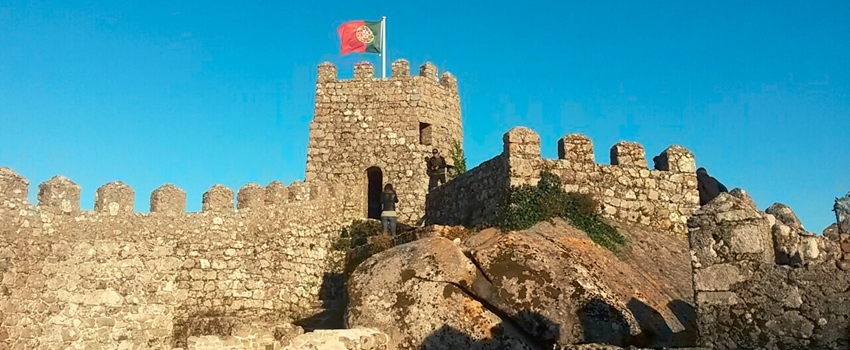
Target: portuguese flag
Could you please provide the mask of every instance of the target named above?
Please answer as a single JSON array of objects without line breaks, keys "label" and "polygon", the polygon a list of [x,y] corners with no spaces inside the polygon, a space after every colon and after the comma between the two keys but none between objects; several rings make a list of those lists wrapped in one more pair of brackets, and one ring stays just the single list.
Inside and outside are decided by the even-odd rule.
[{"label": "portuguese flag", "polygon": [[372,21],[356,20],[343,23],[338,29],[338,33],[340,37],[341,45],[341,54],[343,55],[354,52],[357,53],[381,53],[381,31],[382,21]]}]

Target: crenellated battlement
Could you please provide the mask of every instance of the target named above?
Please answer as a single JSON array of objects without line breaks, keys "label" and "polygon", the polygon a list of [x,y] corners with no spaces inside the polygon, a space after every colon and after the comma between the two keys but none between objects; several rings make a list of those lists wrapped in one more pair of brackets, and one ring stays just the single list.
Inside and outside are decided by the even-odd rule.
[{"label": "crenellated battlement", "polygon": [[[337,190],[323,184],[309,185],[301,181],[295,181],[288,187],[278,181],[273,181],[266,188],[252,182],[241,187],[236,195],[236,201],[234,206],[234,191],[224,185],[216,184],[202,195],[202,212],[217,212],[224,213],[251,210],[268,210],[290,204],[296,205],[329,199],[335,197]],[[41,211],[73,215],[87,211],[80,209],[81,187],[67,177],[57,175],[38,185],[39,190],[35,207]],[[105,214],[113,216],[140,214],[134,211],[135,201],[135,191],[128,185],[120,181],[112,181],[96,189],[92,213]],[[155,215],[161,214],[173,216],[186,214],[186,192],[173,184],[164,184],[150,194],[150,214]],[[8,167],[1,167],[0,172],[0,203],[7,202],[11,206],[27,205],[29,181]]]},{"label": "crenellated battlement", "polygon": [[[136,192],[124,182],[113,181],[96,188],[93,211],[80,209],[81,186],[65,176],[56,176],[38,185],[37,204],[28,203],[29,180],[9,168],[0,168],[0,259],[6,268],[0,287],[3,303],[23,306],[1,309],[4,319],[30,319],[32,323],[49,326],[30,329],[27,323],[17,323],[9,328],[10,338],[0,340],[0,348],[11,348],[13,344],[24,344],[26,348],[60,348],[73,344],[102,343],[103,324],[84,324],[74,327],[76,336],[72,338],[51,337],[65,328],[49,313],[31,311],[48,302],[58,310],[73,309],[77,317],[132,325],[125,328],[108,328],[113,339],[139,339],[156,348],[182,347],[191,329],[186,324],[199,315],[223,314],[252,323],[278,320],[292,322],[299,316],[320,311],[319,294],[324,278],[343,258],[329,249],[341,227],[349,223],[352,217],[346,209],[352,197],[345,191],[320,183],[293,182],[289,187],[275,180],[265,187],[255,183],[247,183],[236,192],[220,184],[211,186],[202,196],[202,211],[186,213],[186,192],[170,183],[151,191],[149,213],[134,212]],[[140,315],[153,322],[141,327]],[[19,336],[23,331],[31,335],[25,339]]]},{"label": "crenellated battlement", "polygon": [[353,77],[350,79],[340,79],[338,76],[338,71],[336,66],[329,62],[323,62],[318,67],[317,83],[320,85],[328,83],[344,83],[348,82],[361,83],[366,81],[374,83],[393,83],[417,81],[428,82],[434,82],[433,86],[439,86],[444,88],[448,91],[457,93],[457,79],[449,72],[444,72],[440,75],[436,66],[430,62],[423,63],[420,67],[417,75],[411,75],[411,70],[409,61],[405,59],[399,59],[391,63],[391,76],[385,79],[376,77],[375,69],[372,63],[368,61],[363,61],[354,65],[353,70]]},{"label": "crenellated battlement", "polygon": [[[377,219],[380,203],[374,202],[378,196],[369,196],[369,189],[381,187],[386,183],[392,183],[398,193],[402,193],[404,203],[397,208],[401,222],[418,222],[424,215],[425,196],[428,190],[428,180],[424,158],[429,155],[432,148],[442,149],[445,157],[456,142],[462,143],[462,128],[457,79],[449,72],[440,73],[435,65],[429,62],[422,64],[416,73],[411,71],[410,63],[402,58],[391,63],[391,76],[384,79],[375,77],[375,69],[369,61],[355,64],[352,79],[339,79],[336,66],[326,62],[319,65],[314,118],[311,122],[305,181],[345,185],[360,199],[352,210]],[[368,186],[370,182],[381,182],[372,187]]]},{"label": "crenellated battlement", "polygon": [[[584,165],[614,166],[643,169],[675,172],[692,173],[696,171],[695,161],[693,153],[681,145],[671,145],[654,158],[654,166],[650,168],[647,161],[645,147],[637,142],[627,141],[621,141],[613,145],[610,149],[610,159],[608,164],[597,164],[595,160],[593,143],[587,136],[579,133],[570,133],[559,139],[557,145],[558,159],[577,166]],[[510,155],[522,157],[541,157],[540,137],[537,133],[527,127],[515,127],[506,133],[503,138],[504,148]]]},{"label": "crenellated battlement", "polygon": [[[595,160],[592,141],[585,135],[574,133],[566,135],[558,141],[558,159],[546,159],[541,156],[540,136],[530,128],[516,127],[504,134],[502,154],[437,189],[428,196],[428,210],[429,222],[444,224],[479,224],[493,219],[495,214],[482,208],[497,208],[503,205],[510,187],[526,184],[536,184],[543,169],[560,175],[565,190],[591,194],[604,205],[604,215],[621,220],[647,225],[684,235],[686,231],[686,219],[698,206],[698,196],[695,172],[696,166],[694,154],[680,145],[671,145],[653,158],[653,167],[649,168],[644,147],[637,142],[621,141],[610,147],[610,164],[598,164]],[[477,181],[496,186],[495,190],[479,188],[473,193],[466,193],[466,188],[474,188]]]}]

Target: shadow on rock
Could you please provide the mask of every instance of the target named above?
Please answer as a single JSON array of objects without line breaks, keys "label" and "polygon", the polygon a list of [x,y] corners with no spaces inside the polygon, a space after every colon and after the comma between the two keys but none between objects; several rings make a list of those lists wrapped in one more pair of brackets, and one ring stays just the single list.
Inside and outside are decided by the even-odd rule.
[{"label": "shadow on rock", "polygon": [[672,333],[671,343],[677,346],[687,346],[689,347],[697,345],[698,332],[697,327],[697,315],[694,306],[683,300],[673,300],[666,305],[672,312],[684,329],[678,332]]},{"label": "shadow on rock", "polygon": [[340,329],[344,328],[344,315],[348,302],[347,291],[345,287],[347,276],[342,273],[325,273],[320,290],[319,298],[321,302],[320,311],[310,316],[295,321],[293,324],[301,327],[306,331],[312,331],[318,329]]},{"label": "shadow on rock", "polygon": [[578,310],[578,316],[581,327],[582,335],[581,339],[583,343],[591,343],[608,344],[622,346],[628,344],[630,336],[630,331],[627,320],[619,310],[605,301],[597,298],[593,298],[586,303]]},{"label": "shadow on rock", "polygon": [[[533,312],[520,312],[520,313],[503,321],[489,330],[490,337],[486,339],[475,339],[469,335],[448,325],[443,326],[424,339],[420,349],[429,350],[470,349],[470,350],[511,349],[523,350],[556,349],[558,340],[560,336],[560,326],[539,313]],[[534,320],[533,328],[530,332],[517,325],[513,319]]]},{"label": "shadow on rock", "polygon": [[637,322],[641,332],[632,338],[630,342],[634,346],[646,347],[661,342],[666,339],[669,340],[672,336],[673,332],[662,315],[658,311],[641,301],[633,298],[627,303],[627,307]]},{"label": "shadow on rock", "polygon": [[660,312],[640,300],[632,298],[626,305],[637,322],[641,333],[631,337],[629,344],[634,346],[643,347],[685,347],[694,346],[696,342],[696,315],[693,306],[682,300],[674,300],[668,303],[667,306],[681,326],[678,331],[674,331]]},{"label": "shadow on rock", "polygon": [[[659,311],[636,299],[632,299],[628,304],[628,308],[638,323],[642,333],[631,335],[626,318],[618,309],[601,299],[592,299],[583,306],[578,313],[582,337],[581,344],[593,344],[626,347],[630,346],[654,348],[665,347],[693,347],[696,339],[695,320],[696,316],[693,307],[685,301],[678,300],[671,302],[667,305],[685,329],[677,332],[673,331]],[[501,323],[490,329],[490,337],[486,339],[475,339],[469,335],[448,325],[443,326],[429,335],[422,343],[420,350],[452,349],[557,349],[561,346],[570,346],[565,344],[557,344],[560,338],[561,326],[540,313],[524,311],[504,319]]]}]

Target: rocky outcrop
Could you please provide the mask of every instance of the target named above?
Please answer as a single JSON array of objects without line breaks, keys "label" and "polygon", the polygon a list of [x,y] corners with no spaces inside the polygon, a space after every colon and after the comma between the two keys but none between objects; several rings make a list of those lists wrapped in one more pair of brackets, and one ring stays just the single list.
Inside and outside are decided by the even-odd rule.
[{"label": "rocky outcrop", "polygon": [[[526,231],[504,233],[494,229],[485,230],[457,244],[441,237],[426,238],[390,249],[369,258],[356,269],[349,281],[350,302],[347,320],[349,327],[366,327],[382,330],[389,335],[391,344],[399,349],[442,348],[470,348],[493,349],[509,345],[513,348],[565,347],[583,343],[603,343],[612,345],[667,346],[693,343],[693,329],[689,298],[691,294],[685,242],[668,235],[636,230],[628,234],[637,252],[628,251],[619,257],[590,241],[584,233],[560,221],[554,224],[542,223]],[[649,241],[662,245],[669,239],[669,246],[656,250],[655,263],[643,261],[631,254],[644,256]]]},{"label": "rocky outcrop", "polygon": [[775,203],[769,207],[765,211],[765,213],[773,215],[778,221],[796,230],[804,230],[803,226],[800,220],[794,212],[790,207],[782,203]]},{"label": "rocky outcrop", "polygon": [[[722,194],[696,212],[689,222],[694,274],[694,286],[701,346],[717,349],[846,349],[850,344],[850,308],[845,304],[850,296],[850,274],[836,267],[835,242],[823,237],[802,234],[802,227],[791,209],[783,205],[775,205],[768,209],[774,215],[758,212],[747,203],[729,194]],[[796,263],[781,263],[790,256],[800,258]]]},{"label": "rocky outcrop", "polygon": [[765,211],[765,216],[769,222],[776,264],[797,267],[813,264],[818,264],[828,261],[833,261],[841,256],[840,248],[836,244],[836,240],[828,239],[804,230],[802,224],[792,209],[786,205],[779,203],[775,203]]},{"label": "rocky outcrop", "polygon": [[[441,344],[449,348],[469,348],[479,339],[500,338],[503,343],[520,343],[521,334],[508,325],[502,324],[502,319],[482,304],[470,291],[486,281],[474,265],[455,244],[442,236],[420,240],[390,249],[373,256],[358,267],[349,281],[349,292],[350,298],[347,319],[348,327],[365,327],[378,329],[388,333],[392,349],[417,349],[428,342]],[[465,334],[469,337],[459,337],[455,334]]]},{"label": "rocky outcrop", "polygon": [[823,236],[833,241],[838,242],[840,258],[836,263],[839,268],[844,271],[850,271],[850,216],[849,209],[844,207],[850,206],[850,194],[837,200],[834,209],[836,216],[837,223],[832,224],[823,230]]},{"label": "rocky outcrop", "polygon": [[744,189],[738,188],[734,188],[733,190],[729,191],[729,195],[730,194],[741,200],[746,204],[750,206],[756,210],[757,206],[752,198]]}]

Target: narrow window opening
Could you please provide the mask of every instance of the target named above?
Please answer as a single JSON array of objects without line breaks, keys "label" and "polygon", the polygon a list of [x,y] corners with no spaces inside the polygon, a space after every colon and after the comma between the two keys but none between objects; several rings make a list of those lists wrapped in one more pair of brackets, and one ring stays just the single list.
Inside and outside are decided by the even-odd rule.
[{"label": "narrow window opening", "polygon": [[425,145],[432,145],[432,128],[431,124],[419,122],[419,136],[420,144]]},{"label": "narrow window opening", "polygon": [[383,184],[382,170],[378,167],[371,167],[366,170],[367,176],[367,218],[380,219],[382,208],[380,200]]}]

